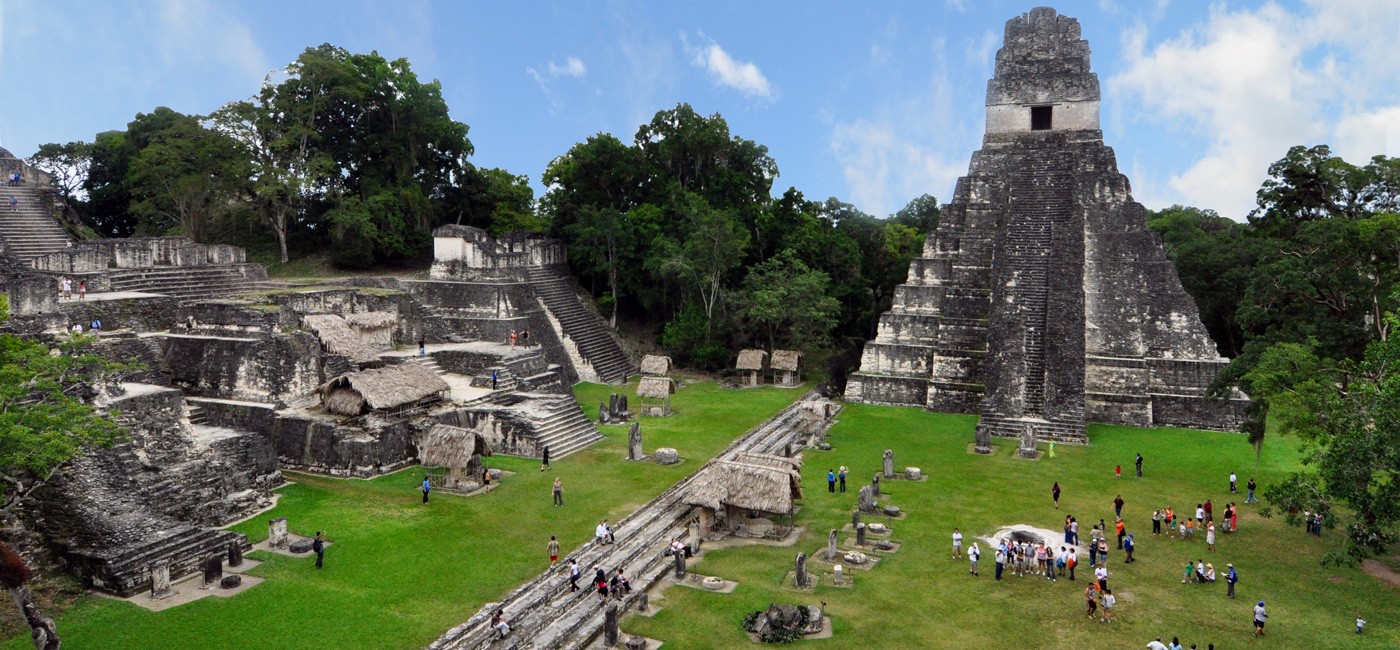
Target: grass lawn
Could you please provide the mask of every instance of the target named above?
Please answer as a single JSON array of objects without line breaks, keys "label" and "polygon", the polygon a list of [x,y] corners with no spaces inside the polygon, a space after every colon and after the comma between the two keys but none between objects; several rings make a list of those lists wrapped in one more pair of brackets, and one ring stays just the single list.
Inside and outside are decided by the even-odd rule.
[{"label": "grass lawn", "polygon": [[[670,467],[626,461],[626,426],[603,427],[606,440],[555,463],[555,471],[541,474],[537,461],[505,457],[487,458],[487,465],[517,472],[488,495],[468,499],[439,493],[424,507],[416,490],[422,475],[413,468],[365,482],[295,474],[275,510],[235,527],[256,541],[265,538],[267,519],[286,515],[293,531],[306,535],[324,528],[334,543],[326,552],[326,569],[317,572],[310,559],[253,552],[264,563],[249,572],[269,580],[247,592],[228,599],[211,597],[157,613],[122,602],[87,595],[56,619],[66,648],[419,648],[546,567],[548,536],[557,535],[566,550],[586,541],[600,518],[622,518],[694,470],[737,437],[799,397],[802,391],[773,389],[733,391],[709,383],[687,386],[672,399],[678,414],[666,419],[642,419],[645,447],[676,446],[686,462]],[[586,412],[618,387],[581,384],[575,391]],[[566,508],[551,508],[550,487],[555,476],[564,480]],[[27,636],[9,640],[3,648],[32,648]]]},{"label": "grass lawn", "polygon": [[[1252,449],[1240,435],[1168,429],[1090,426],[1091,447],[1057,446],[1057,458],[1031,462],[1014,458],[1015,440],[997,440],[993,457],[967,454],[975,422],[974,417],[936,414],[919,409],[848,405],[831,433],[832,451],[805,453],[803,505],[797,523],[808,528],[796,548],[744,547],[709,551],[692,566],[696,572],[739,581],[740,587],[730,595],[674,587],[666,591],[655,618],[630,617],[623,620],[623,631],[664,640],[668,649],[754,648],[739,628],[743,615],[775,603],[827,604],[834,621],[834,639],[803,641],[802,646],[838,648],[1140,648],[1156,636],[1225,649],[1252,646],[1278,648],[1400,648],[1400,599],[1395,591],[1356,569],[1320,567],[1322,551],[1340,547],[1342,532],[1330,530],[1320,539],[1256,514],[1257,505],[1241,506],[1240,533],[1217,535],[1217,551],[1207,553],[1203,534],[1193,541],[1171,541],[1151,535],[1151,509],[1170,505],[1183,514],[1209,497],[1219,514],[1228,501],[1244,504],[1244,483],[1253,475],[1263,488],[1298,467],[1295,439],[1269,437],[1258,469]],[[970,577],[966,560],[951,560],[951,531],[956,525],[969,537],[990,534],[1003,525],[1022,523],[1060,531],[1067,513],[1081,521],[1081,538],[1088,539],[1089,521],[1113,520],[1112,499],[1121,493],[1126,502],[1124,517],[1139,543],[1134,564],[1124,566],[1122,551],[1111,552],[1109,585],[1119,600],[1114,624],[1091,622],[1084,616],[1084,570],[1076,582],[1049,583],[1042,577],[993,579],[994,553],[984,541],[981,577]],[[827,531],[849,522],[857,491],[878,470],[886,447],[895,451],[896,469],[916,465],[932,478],[924,483],[885,481],[882,502],[901,506],[909,517],[890,523],[901,548],[869,571],[849,571],[858,582],[855,588],[819,587],[807,594],[779,586],[798,552],[824,548]],[[1216,565],[1222,578],[1216,585],[1184,585],[1179,581],[1186,562],[1201,558]],[[824,472],[842,463],[854,469],[849,493],[828,495]],[[1266,600],[1270,616],[1267,639],[1252,640],[1252,606]],[[1241,573],[1237,601],[1225,598],[1225,563],[1233,562]],[[1049,487],[1058,480],[1064,490],[1059,510],[1053,509]],[[1143,479],[1132,478],[1133,457],[1140,452],[1145,458]],[[1228,494],[1229,471],[1240,474],[1240,495]],[[1353,633],[1358,613],[1369,622],[1365,636]],[[1112,477],[1115,464],[1125,467],[1122,480]]]}]

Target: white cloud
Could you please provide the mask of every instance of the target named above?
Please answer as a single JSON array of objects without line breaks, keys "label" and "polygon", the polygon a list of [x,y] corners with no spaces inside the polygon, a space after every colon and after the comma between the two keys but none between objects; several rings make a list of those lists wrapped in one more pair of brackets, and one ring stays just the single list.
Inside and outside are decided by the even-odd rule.
[{"label": "white cloud", "polygon": [[685,34],[681,34],[681,40],[691,58],[692,64],[708,71],[712,80],[716,83],[738,91],[745,96],[770,100],[775,99],[775,89],[755,63],[736,60],[717,43],[701,34],[701,38],[709,42],[697,47],[691,47]]},{"label": "white cloud", "polygon": [[566,76],[578,79],[584,77],[587,71],[586,67],[582,61],[577,57],[569,56],[563,65],[556,64],[552,60],[548,65],[548,73],[553,77]]},{"label": "white cloud", "polygon": [[1125,68],[1110,79],[1108,96],[1141,102],[1123,112],[1165,122],[1168,131],[1194,133],[1204,141],[1203,151],[1189,166],[1164,179],[1149,177],[1143,181],[1162,202],[1184,203],[1214,210],[1240,220],[1255,206],[1254,198],[1270,164],[1283,156],[1291,145],[1326,143],[1353,162],[1361,162],[1384,149],[1387,134],[1393,141],[1400,102],[1394,90],[1399,74],[1390,62],[1387,30],[1376,25],[1384,22],[1369,3],[1350,2],[1316,4],[1317,13],[1292,13],[1272,3],[1253,10],[1231,11],[1216,5],[1203,24],[1148,47],[1145,27],[1125,36]]}]

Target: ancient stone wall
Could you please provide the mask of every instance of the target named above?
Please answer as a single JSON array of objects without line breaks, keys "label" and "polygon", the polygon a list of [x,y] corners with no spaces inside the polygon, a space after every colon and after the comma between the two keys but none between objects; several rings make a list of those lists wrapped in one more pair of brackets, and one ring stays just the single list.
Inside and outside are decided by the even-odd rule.
[{"label": "ancient stone wall", "polygon": [[493,278],[523,278],[521,271],[532,267],[563,266],[567,262],[565,248],[560,241],[529,234],[515,234],[494,238],[481,229],[466,226],[448,225],[434,230],[434,260],[430,273],[432,279],[469,281]]},{"label": "ancient stone wall", "polygon": [[269,402],[284,401],[308,395],[327,379],[322,372],[323,358],[319,342],[314,335],[304,332],[292,332],[264,338],[243,338],[173,334],[160,337],[160,343],[170,367],[174,382],[194,395]]}]

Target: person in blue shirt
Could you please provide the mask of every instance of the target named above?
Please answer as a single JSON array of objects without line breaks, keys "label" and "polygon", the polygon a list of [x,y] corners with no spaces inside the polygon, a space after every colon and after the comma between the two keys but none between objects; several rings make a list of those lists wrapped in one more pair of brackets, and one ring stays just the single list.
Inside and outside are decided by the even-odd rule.
[{"label": "person in blue shirt", "polygon": [[829,468],[827,477],[828,481],[828,487],[830,493],[835,493],[836,475],[833,469]]},{"label": "person in blue shirt", "polygon": [[1228,566],[1227,580],[1228,598],[1235,599],[1235,586],[1238,580],[1238,574],[1232,563],[1226,565]]},{"label": "person in blue shirt", "polygon": [[431,489],[430,484],[429,478],[425,474],[422,484],[421,489],[423,497],[422,503],[429,503],[429,494]]}]

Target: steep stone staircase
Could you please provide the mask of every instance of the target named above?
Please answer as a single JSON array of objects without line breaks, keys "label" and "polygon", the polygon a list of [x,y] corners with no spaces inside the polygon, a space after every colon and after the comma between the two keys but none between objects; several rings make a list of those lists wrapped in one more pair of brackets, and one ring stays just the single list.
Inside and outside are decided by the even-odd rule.
[{"label": "steep stone staircase", "polygon": [[527,276],[532,288],[559,322],[564,332],[576,345],[580,354],[591,364],[601,381],[612,384],[624,384],[634,368],[626,353],[599,317],[584,306],[578,294],[565,278],[546,268],[532,267],[527,270]]},{"label": "steep stone staircase", "polygon": [[109,275],[112,291],[135,291],[167,295],[183,300],[218,298],[263,288],[266,281],[266,273],[259,264],[226,264],[224,265],[160,267],[114,270]]},{"label": "steep stone staircase", "polygon": [[[8,253],[26,264],[37,257],[65,249],[72,244],[72,240],[39,200],[39,194],[32,186],[22,185],[18,186],[4,186],[0,196],[0,242]],[[8,200],[12,196],[18,200],[18,212],[11,211]]]},{"label": "steep stone staircase", "polygon": [[586,415],[571,395],[536,392],[510,392],[499,390],[464,405],[467,409],[498,410],[507,417],[522,419],[541,448],[548,446],[552,459],[561,458],[603,439],[596,426]]}]

